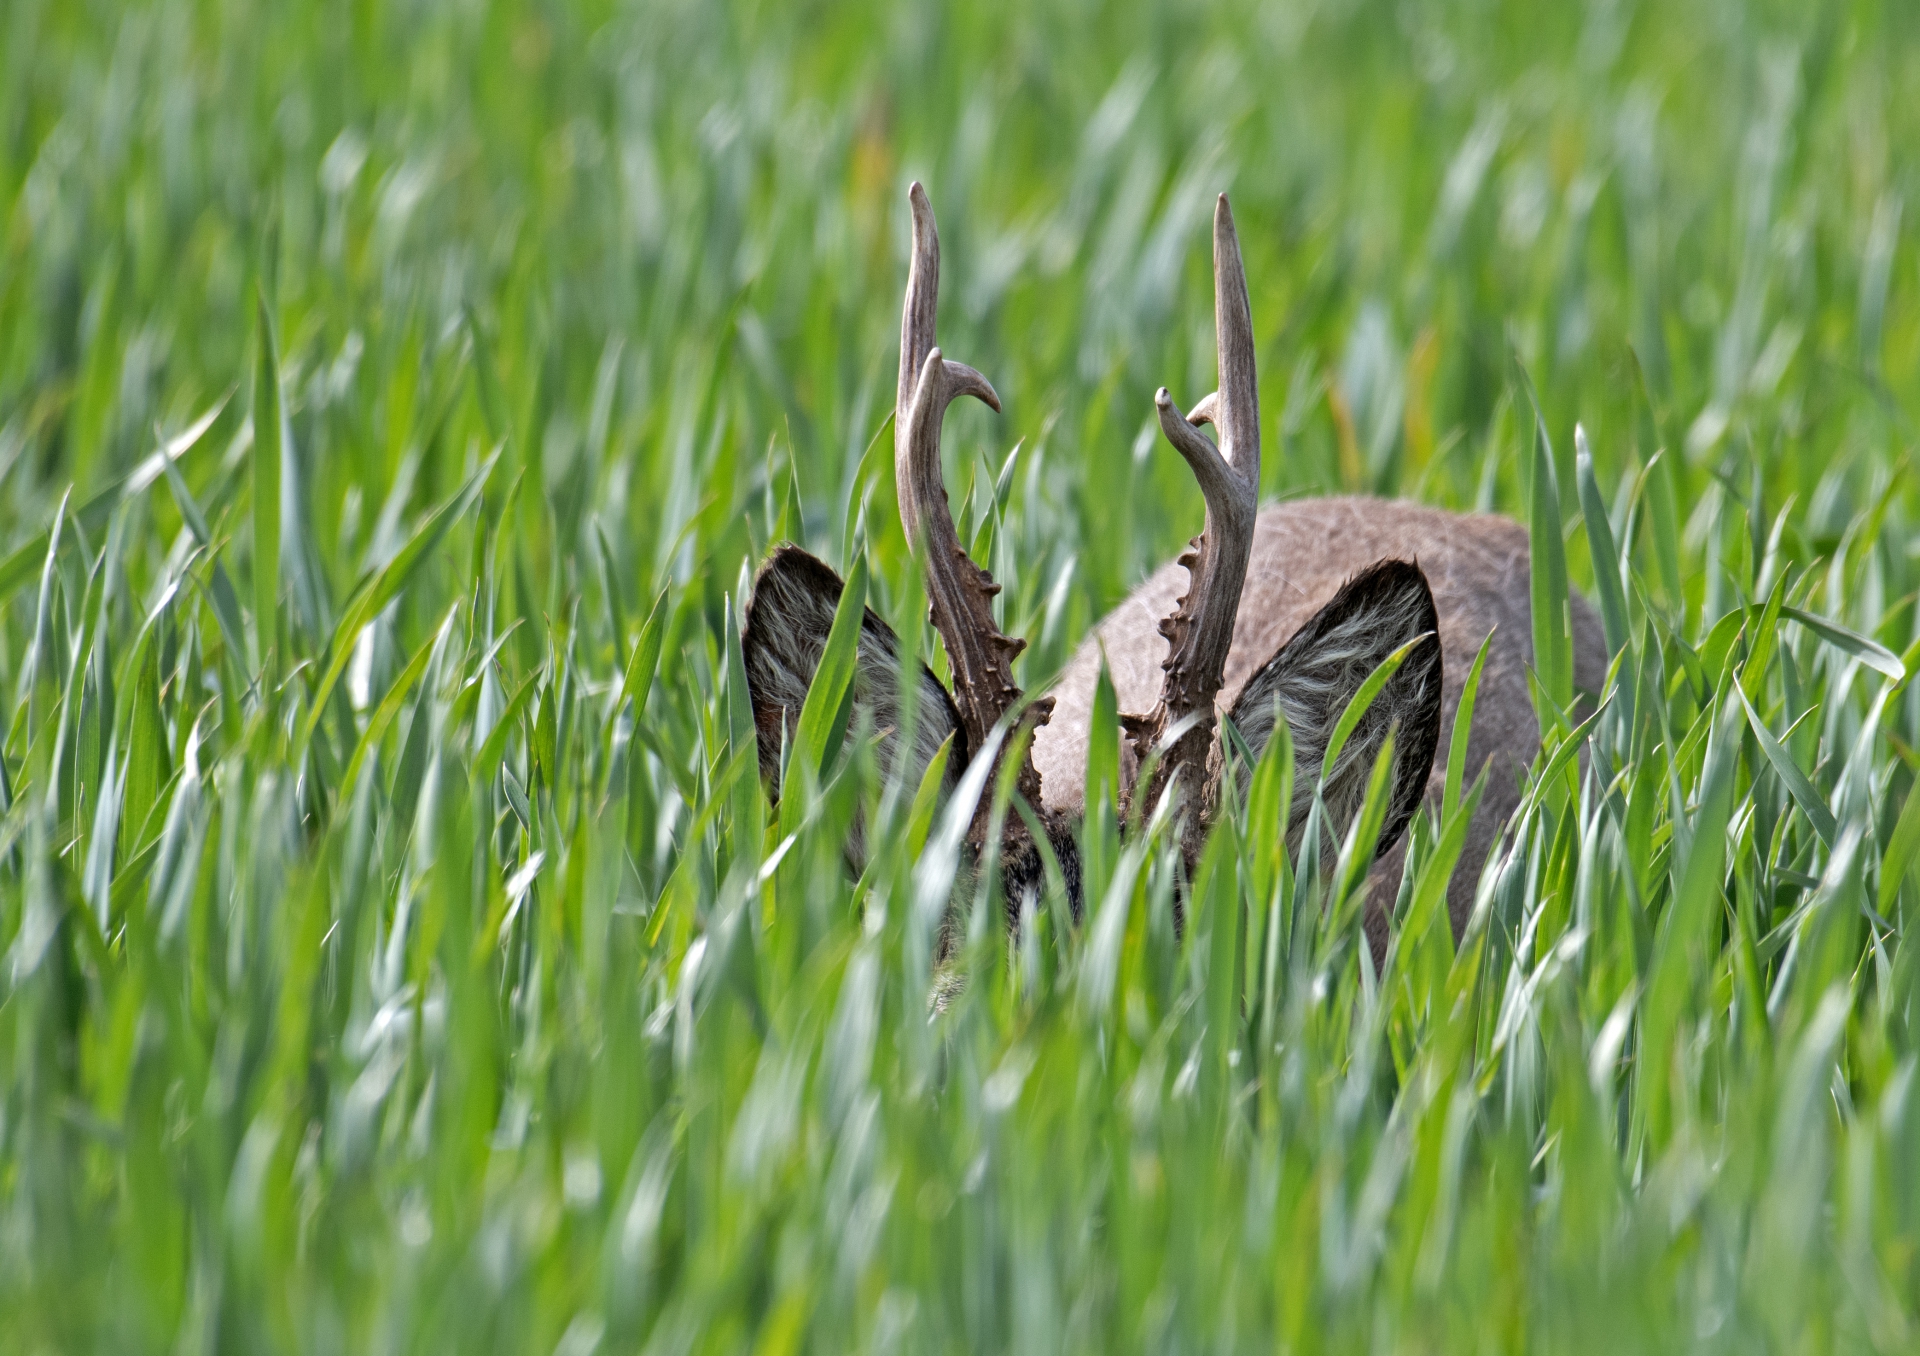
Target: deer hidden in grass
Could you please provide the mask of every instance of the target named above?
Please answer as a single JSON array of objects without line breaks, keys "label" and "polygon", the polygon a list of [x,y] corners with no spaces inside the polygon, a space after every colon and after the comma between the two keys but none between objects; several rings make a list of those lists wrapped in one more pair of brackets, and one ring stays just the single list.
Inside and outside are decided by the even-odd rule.
[{"label": "deer hidden in grass", "polygon": [[[901,641],[875,613],[865,612],[852,685],[856,719],[882,737],[882,768],[913,787],[949,735],[948,793],[978,750],[1020,751],[1013,788],[1033,813],[1001,815],[998,847],[1010,918],[1044,882],[1039,827],[1079,915],[1078,839],[1096,682],[1103,655],[1120,705],[1122,807],[1142,822],[1170,791],[1182,797],[1181,846],[1190,868],[1221,805],[1228,753],[1217,712],[1224,710],[1255,760],[1282,719],[1296,751],[1287,848],[1297,852],[1317,792],[1327,842],[1344,833],[1362,807],[1375,761],[1392,738],[1391,788],[1370,875],[1366,928],[1377,959],[1404,860],[1403,831],[1424,797],[1439,803],[1445,770],[1435,751],[1450,738],[1465,675],[1490,634],[1467,750],[1468,773],[1488,772],[1448,896],[1456,937],[1472,907],[1476,872],[1518,803],[1520,778],[1540,740],[1526,675],[1532,662],[1527,531],[1510,520],[1361,497],[1291,500],[1259,509],[1260,427],[1251,308],[1232,215],[1225,194],[1216,201],[1213,238],[1218,388],[1183,415],[1164,387],[1153,397],[1160,428],[1194,473],[1205,499],[1205,528],[1180,557],[1148,578],[1083,641],[1050,693],[1026,701],[1010,670],[1025,642],[1001,633],[991,607],[1000,586],[960,546],[942,480],[940,438],[946,406],[966,394],[999,411],[999,398],[980,372],[945,357],[934,342],[940,247],[931,206],[919,183],[909,190],[914,244],[903,317],[895,425],[896,498],[954,679],[951,693],[921,664],[909,736],[900,735]],[[776,547],[758,573],[745,615],[744,655],[763,775],[777,797],[782,749],[792,737],[843,588],[827,564],[791,544]],[[1607,659],[1598,618],[1577,594],[1570,600],[1576,684],[1597,692]],[[1322,776],[1323,758],[1351,698],[1386,659],[1406,651]],[[981,855],[994,826],[988,793],[975,808],[968,846]],[[1032,728],[1032,741],[989,739],[1001,722]]]}]

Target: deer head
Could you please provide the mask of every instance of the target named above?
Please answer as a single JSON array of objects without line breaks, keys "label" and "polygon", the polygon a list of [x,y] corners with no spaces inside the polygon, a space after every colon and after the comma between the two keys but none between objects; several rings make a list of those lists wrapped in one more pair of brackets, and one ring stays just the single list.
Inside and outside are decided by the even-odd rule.
[{"label": "deer head", "polygon": [[[924,665],[917,666],[911,738],[900,735],[902,645],[871,609],[864,615],[853,687],[856,718],[879,733],[883,773],[917,783],[944,740],[953,737],[948,790],[977,751],[1020,758],[1013,785],[1048,840],[1076,897],[1078,856],[1073,823],[1043,808],[1040,779],[1025,740],[989,740],[996,727],[1042,726],[1053,708],[1051,697],[1025,700],[1011,669],[1025,643],[1000,631],[991,607],[1000,587],[959,544],[941,474],[940,437],[945,410],[960,395],[972,395],[998,412],[999,399],[984,375],[944,356],[934,340],[940,252],[933,211],[920,184],[910,187],[914,246],[903,315],[895,425],[896,493],[906,534],[922,566],[933,624],[946,649],[955,686],[950,694]],[[1159,699],[1150,713],[1125,716],[1124,799],[1144,816],[1172,792],[1186,809],[1181,843],[1190,863],[1219,807],[1224,761],[1215,712],[1255,534],[1260,452],[1255,350],[1246,282],[1230,207],[1221,194],[1213,218],[1218,387],[1183,416],[1164,387],[1154,397],[1160,428],[1197,477],[1205,503],[1205,526],[1179,560],[1190,571],[1189,589],[1158,628],[1169,645]],[[1297,746],[1296,811],[1289,819],[1296,840],[1324,753],[1348,701],[1378,664],[1409,641],[1437,633],[1434,600],[1417,563],[1384,559],[1359,572],[1261,666],[1238,696],[1229,715],[1257,758],[1281,718]],[[831,568],[795,545],[782,545],[763,564],[746,610],[744,654],[763,771],[777,797],[780,750],[796,724],[843,586]],[[1390,732],[1398,729],[1394,787],[1378,850],[1389,848],[1413,813],[1429,775],[1441,721],[1441,647],[1431,641],[1416,648],[1381,690],[1320,786],[1331,827],[1343,827],[1359,809],[1372,765]],[[1005,816],[1000,849],[1011,911],[1040,880],[1039,855],[1024,816]],[[983,851],[992,824],[985,797],[972,821],[972,848]],[[1210,423],[1220,434],[1217,445],[1200,430]]]}]

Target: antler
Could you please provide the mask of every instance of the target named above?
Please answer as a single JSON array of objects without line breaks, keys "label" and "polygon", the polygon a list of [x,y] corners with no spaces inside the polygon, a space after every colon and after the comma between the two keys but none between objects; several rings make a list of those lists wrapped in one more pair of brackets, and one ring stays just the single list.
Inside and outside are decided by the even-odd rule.
[{"label": "antler", "polygon": [[[903,314],[898,393],[895,414],[897,498],[908,541],[923,557],[932,621],[946,645],[954,681],[954,698],[971,749],[983,749],[988,733],[1022,696],[1009,667],[1025,642],[1002,634],[994,619],[990,600],[1001,591],[990,574],[969,558],[958,540],[942,478],[939,432],[947,405],[960,395],[973,395],[998,412],[999,398],[985,378],[971,367],[945,359],[934,343],[940,249],[933,212],[922,186],[915,181],[909,192],[913,224],[913,252]],[[1017,790],[1032,806],[1040,806],[1040,781],[1029,752],[1020,770]],[[1028,707],[1027,721],[1043,725],[1051,712],[1051,698],[1042,698]],[[989,806],[982,800],[980,825]]]},{"label": "antler", "polygon": [[[1260,457],[1258,400],[1253,336],[1245,276],[1227,196],[1218,197],[1214,221],[1214,260],[1218,387],[1182,418],[1164,386],[1156,393],[1155,404],[1163,433],[1192,469],[1206,500],[1205,528],[1178,559],[1190,570],[1190,589],[1158,629],[1170,642],[1159,703],[1147,718],[1128,722],[1135,749],[1141,761],[1172,726],[1191,719],[1145,786],[1134,788],[1136,802],[1150,809],[1172,779],[1178,776],[1191,794],[1205,794],[1207,764],[1215,721],[1214,702],[1220,690],[1252,544],[1257,505]],[[1219,448],[1195,427],[1210,421],[1220,430]]]}]

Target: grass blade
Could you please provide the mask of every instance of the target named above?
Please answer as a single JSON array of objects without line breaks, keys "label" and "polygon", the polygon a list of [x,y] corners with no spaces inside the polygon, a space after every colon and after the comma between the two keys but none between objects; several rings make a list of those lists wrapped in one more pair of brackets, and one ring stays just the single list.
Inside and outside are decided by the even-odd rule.
[{"label": "grass blade", "polygon": [[1349,700],[1336,724],[1325,751],[1320,776],[1321,786],[1326,784],[1346,743],[1377,697],[1394,674],[1416,648],[1423,644],[1437,642],[1433,632],[1424,632],[1405,643],[1380,662]]},{"label": "grass blade", "polygon": [[1801,624],[1831,646],[1896,683],[1904,682],[1907,675],[1901,659],[1883,646],[1829,619],[1794,606],[1782,606],[1780,615]]},{"label": "grass blade", "polygon": [[[262,673],[269,667],[277,640],[277,606],[279,593],[283,411],[277,343],[264,292],[256,295],[257,333],[252,413],[254,434],[252,456],[253,594],[256,647],[253,666]],[[315,702],[316,711],[325,703]]]},{"label": "grass blade", "polygon": [[439,628],[417,650],[376,707],[356,745],[342,778],[340,793],[343,802],[350,800],[360,768],[372,749],[377,747],[399,712],[408,694],[427,669],[431,656],[449,637],[456,611],[450,609]]},{"label": "grass blade", "polygon": [[1832,813],[1810,781],[1789,754],[1775,738],[1751,703],[1740,684],[1734,683],[1732,687],[1746,715],[1749,726],[1764,755],[1822,841],[1830,850],[1836,841],[1838,829]]},{"label": "grass blade", "polygon": [[1441,814],[1442,824],[1449,820],[1459,802],[1465,772],[1472,725],[1479,686],[1495,632],[1491,628],[1480,647],[1464,681],[1459,701],[1455,711],[1446,767]]},{"label": "grass blade", "polygon": [[864,616],[868,579],[865,557],[856,557],[841,593],[823,650],[807,692],[796,730],[793,757],[802,760],[808,776],[824,782],[844,740],[851,713],[854,675],[858,660],[858,645]]},{"label": "grass blade", "polygon": [[1920,851],[1920,786],[1908,794],[1892,832],[1881,864],[1877,895],[1878,909],[1886,917],[1893,918],[1900,888]]},{"label": "grass blade", "polygon": [[[1559,710],[1568,710],[1572,703],[1572,650],[1569,593],[1558,488],[1551,443],[1530,375],[1516,359],[1515,367],[1528,400],[1532,418],[1529,488],[1530,595],[1535,669],[1544,692]],[[1550,718],[1542,712],[1543,724]]]},{"label": "grass blade", "polygon": [[400,594],[437,547],[451,526],[474,505],[499,456],[497,450],[448,501],[428,516],[403,547],[358,590],[334,632],[328,652],[332,656],[316,688],[301,736],[301,746],[310,741],[336,685],[350,660],[360,631]]},{"label": "grass blade", "polygon": [[1628,615],[1621,580],[1620,563],[1605,503],[1600,493],[1584,428],[1575,424],[1576,470],[1580,503],[1591,555],[1604,628],[1610,653],[1617,654],[1628,645]]}]

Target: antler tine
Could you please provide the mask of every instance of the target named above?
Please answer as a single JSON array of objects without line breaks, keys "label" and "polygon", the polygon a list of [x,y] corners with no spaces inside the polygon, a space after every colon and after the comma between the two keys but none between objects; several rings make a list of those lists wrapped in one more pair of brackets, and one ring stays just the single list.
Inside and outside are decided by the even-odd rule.
[{"label": "antler tine", "polygon": [[[1022,697],[1011,675],[1011,662],[1025,642],[1002,634],[994,619],[990,600],[1001,591],[990,574],[969,558],[958,540],[941,474],[940,433],[946,407],[960,395],[973,395],[998,412],[1001,403],[989,382],[971,367],[945,359],[934,343],[940,247],[932,207],[918,182],[909,191],[913,223],[913,253],[903,315],[899,383],[896,410],[896,481],[899,506],[908,541],[923,558],[933,623],[946,645],[954,679],[954,696],[971,749],[981,749],[993,727]],[[1029,752],[1019,773],[1018,790],[1033,806],[1040,805],[1040,781]],[[1051,711],[1051,699],[1043,698],[1029,707],[1028,722],[1043,725]]]},{"label": "antler tine", "polygon": [[[1191,467],[1206,500],[1205,528],[1179,560],[1190,572],[1190,589],[1159,627],[1170,644],[1159,703],[1149,717],[1134,726],[1135,749],[1142,761],[1168,728],[1191,717],[1193,721],[1166,754],[1148,785],[1134,790],[1149,809],[1173,777],[1180,777],[1190,793],[1205,794],[1207,761],[1214,727],[1214,702],[1220,690],[1252,544],[1257,505],[1260,457],[1258,400],[1254,344],[1245,275],[1227,196],[1219,195],[1214,218],[1214,260],[1218,387],[1183,418],[1164,387],[1154,399],[1162,432]],[[1218,448],[1195,427],[1210,421],[1220,429]]]}]

